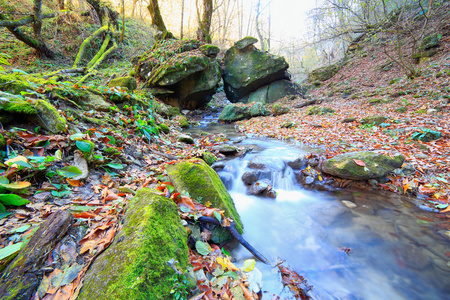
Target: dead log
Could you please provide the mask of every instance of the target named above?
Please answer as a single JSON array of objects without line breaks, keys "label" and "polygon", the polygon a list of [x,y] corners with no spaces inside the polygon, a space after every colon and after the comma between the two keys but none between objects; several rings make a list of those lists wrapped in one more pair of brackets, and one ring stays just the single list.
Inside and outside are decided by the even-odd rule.
[{"label": "dead log", "polygon": [[299,104],[295,105],[294,108],[299,108],[307,106],[316,104],[317,102],[317,100],[313,99],[309,100],[308,100]]},{"label": "dead log", "polygon": [[66,233],[72,224],[73,218],[72,214],[66,210],[60,210],[55,212],[43,222],[27,244],[9,265],[0,279],[0,299],[16,299],[21,300],[30,299],[32,295],[40,284],[38,279],[39,271],[48,255],[62,238]]}]

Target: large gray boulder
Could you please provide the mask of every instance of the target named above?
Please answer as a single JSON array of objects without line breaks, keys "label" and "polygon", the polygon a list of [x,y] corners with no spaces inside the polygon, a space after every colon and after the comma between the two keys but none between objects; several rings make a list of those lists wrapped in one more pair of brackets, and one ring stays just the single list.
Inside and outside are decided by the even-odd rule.
[{"label": "large gray boulder", "polygon": [[193,40],[187,40],[179,41],[173,40],[144,55],[139,61],[136,70],[136,74],[146,82],[145,87],[151,88],[153,92],[158,94],[164,101],[172,106],[189,109],[194,109],[204,106],[212,97],[216,90],[221,79],[221,71],[216,56],[219,51],[218,47],[210,45],[202,45],[199,41]]},{"label": "large gray boulder", "polygon": [[286,71],[289,66],[285,59],[257,49],[254,45],[257,41],[255,38],[247,37],[237,42],[226,53],[224,60],[224,72],[223,76],[225,93],[231,102],[237,102],[262,86],[267,85],[277,80],[288,79]]},{"label": "large gray boulder", "polygon": [[401,167],[405,159],[405,157],[400,153],[391,153],[384,151],[363,151],[361,152],[353,152],[341,154],[327,160],[322,164],[321,168],[323,172],[340,178],[358,180],[365,180],[378,178],[382,178],[394,170]]}]

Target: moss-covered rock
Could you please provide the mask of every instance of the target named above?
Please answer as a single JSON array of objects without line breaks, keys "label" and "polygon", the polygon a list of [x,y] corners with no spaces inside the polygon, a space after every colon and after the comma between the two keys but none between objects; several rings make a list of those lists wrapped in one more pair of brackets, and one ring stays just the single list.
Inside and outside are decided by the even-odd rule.
[{"label": "moss-covered rock", "polygon": [[250,108],[249,112],[251,117],[261,116],[265,116],[268,115],[268,112],[262,103],[258,102],[255,102]]},{"label": "moss-covered rock", "polygon": [[213,45],[205,44],[207,45],[203,45],[199,48],[202,53],[207,56],[214,57],[220,52],[220,48],[214,45]]},{"label": "moss-covered rock", "polygon": [[335,111],[334,109],[327,107],[316,106],[312,106],[308,108],[306,113],[309,115],[324,115],[330,113],[334,113]]},{"label": "moss-covered rock", "polygon": [[111,105],[106,101],[101,93],[96,91],[87,89],[64,86],[54,87],[51,91],[52,97],[66,101],[70,101],[75,103],[81,107],[87,110],[92,110],[103,111],[107,112],[110,111]]},{"label": "moss-covered rock", "polygon": [[236,46],[231,47],[226,53],[224,60],[224,72],[223,76],[224,82],[224,89],[228,99],[232,102],[237,102],[263,86],[271,83],[277,80],[287,79],[286,71],[289,66],[285,59],[282,57],[275,56],[264,51],[257,49],[249,43],[253,40],[248,37],[246,39],[236,42]]},{"label": "moss-covered rock", "polygon": [[169,199],[155,194],[148,189],[141,189],[131,201],[124,219],[124,225],[112,245],[105,250],[95,261],[86,274],[81,292],[77,299],[81,300],[126,299],[132,300],[143,299],[166,300],[172,298],[170,292],[173,287],[170,280],[175,271],[166,263],[172,259],[178,262],[177,267],[182,270],[186,269],[188,261],[187,233],[180,220],[175,203]]},{"label": "moss-covered rock", "polygon": [[189,128],[190,126],[190,124],[188,120],[185,116],[182,116],[178,119],[179,125],[182,128]]},{"label": "moss-covered rock", "polygon": [[337,63],[335,64],[334,64],[317,69],[309,73],[309,79],[308,77],[309,82],[313,83],[317,81],[321,82],[327,80],[331,78],[342,68],[343,64],[341,63]]},{"label": "moss-covered rock", "polygon": [[194,139],[190,136],[185,134],[182,134],[178,136],[177,139],[180,142],[188,144],[193,144],[195,143]]},{"label": "moss-covered rock", "polygon": [[111,87],[119,87],[126,88],[131,91],[135,90],[137,87],[137,82],[135,78],[130,76],[126,76],[128,77],[122,77],[113,79],[109,82],[108,86]]},{"label": "moss-covered rock", "polygon": [[212,153],[208,151],[206,151],[202,153],[202,158],[208,165],[212,165],[213,163],[217,161],[217,157]]},{"label": "moss-covered rock", "polygon": [[[341,154],[325,161],[321,167],[323,172],[340,178],[358,180],[364,180],[384,177],[395,169],[401,167],[405,159],[403,155],[399,153],[390,154],[390,153],[383,151],[365,151],[361,152],[353,152]],[[361,161],[365,164],[363,165],[358,161]]]},{"label": "moss-covered rock", "polygon": [[249,103],[259,102],[265,104],[268,102],[267,97],[268,99],[268,95],[269,85],[264,85],[266,86],[261,87],[255,91],[250,94],[247,101]]},{"label": "moss-covered rock", "polygon": [[39,123],[47,130],[51,132],[56,134],[65,132],[67,130],[67,126],[66,119],[60,115],[56,108],[46,101],[42,100],[38,100],[35,105],[35,109],[38,116]]},{"label": "moss-covered rock", "polygon": [[420,51],[428,50],[432,48],[438,47],[440,45],[440,41],[442,37],[442,34],[439,34],[435,33],[428,36],[423,39],[419,48]]},{"label": "moss-covered rock", "polygon": [[240,40],[235,42],[234,45],[235,48],[239,50],[242,50],[249,46],[256,44],[259,41],[255,38],[250,36],[247,36]]},{"label": "moss-covered rock", "polygon": [[277,116],[280,115],[289,113],[290,109],[288,106],[282,105],[278,103],[276,103],[272,105],[272,113]]},{"label": "moss-covered rock", "polygon": [[163,124],[158,124],[158,128],[160,132],[162,132],[166,134],[169,134],[170,133],[170,129],[168,125],[167,127],[167,125],[162,123]]},{"label": "moss-covered rock", "polygon": [[144,86],[161,91],[165,90],[166,92],[159,94],[165,102],[177,107],[193,109],[206,105],[216,90],[221,78],[221,72],[219,64],[214,54],[219,50],[216,46],[208,45],[204,45],[198,41],[192,40],[171,40],[151,51],[143,55],[138,64],[136,69],[138,76],[146,82]]},{"label": "moss-covered rock", "polygon": [[267,101],[267,103],[273,103],[282,98],[287,96],[300,95],[301,93],[300,89],[297,85],[292,82],[288,80],[280,80],[271,83],[268,90]]},{"label": "moss-covered rock", "polygon": [[237,230],[241,233],[243,232],[243,226],[232,199],[223,183],[216,172],[201,159],[194,159],[170,165],[166,165],[166,170],[174,186],[179,192],[186,191],[190,194],[190,196],[204,204],[210,202],[212,207],[216,207],[225,210],[225,216],[232,218],[235,221]]},{"label": "moss-covered rock", "polygon": [[220,114],[219,116],[219,120],[227,122],[234,122],[240,120],[246,119],[250,117],[249,108],[244,106],[239,106],[231,104],[228,104],[223,110]]},{"label": "moss-covered rock", "polygon": [[364,118],[360,120],[360,123],[364,125],[364,124],[371,125],[379,125],[386,122],[385,121],[389,118],[383,116],[377,115],[373,116],[369,116]]},{"label": "moss-covered rock", "polygon": [[181,115],[180,108],[178,107],[174,107],[170,105],[163,103],[158,103],[155,108],[156,112],[167,118],[172,118],[176,116]]}]

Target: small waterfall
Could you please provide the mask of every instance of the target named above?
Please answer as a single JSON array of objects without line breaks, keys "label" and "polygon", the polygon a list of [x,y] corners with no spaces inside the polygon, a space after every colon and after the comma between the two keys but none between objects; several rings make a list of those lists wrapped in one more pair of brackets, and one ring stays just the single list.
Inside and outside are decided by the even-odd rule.
[{"label": "small waterfall", "polygon": [[295,176],[294,170],[288,166],[282,171],[278,171],[272,172],[272,176],[273,188],[276,190],[280,189],[288,191],[296,190],[299,189],[299,185]]}]

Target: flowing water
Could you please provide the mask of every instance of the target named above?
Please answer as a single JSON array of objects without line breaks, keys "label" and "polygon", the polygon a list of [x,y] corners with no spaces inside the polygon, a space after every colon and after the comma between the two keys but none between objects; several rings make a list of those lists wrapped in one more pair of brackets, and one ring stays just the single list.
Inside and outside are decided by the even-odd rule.
[{"label": "flowing water", "polygon": [[[295,271],[306,278],[313,287],[309,295],[314,299],[450,299],[450,234],[445,218],[434,213],[420,210],[413,200],[390,193],[359,191],[322,192],[305,190],[296,181],[293,170],[287,167],[280,171],[272,172],[272,181],[278,194],[276,199],[247,195],[246,188],[241,179],[242,174],[249,170],[247,164],[256,155],[268,162],[275,159],[291,159],[305,153],[306,150],[283,142],[269,140],[245,139],[241,144],[252,145],[254,150],[243,158],[231,159],[219,174],[233,178],[229,191],[244,224],[244,238],[272,262],[280,258]],[[293,299],[283,286],[277,268],[257,262],[256,267],[263,273],[263,299],[272,299],[273,295],[281,295],[281,299]],[[245,248],[238,246],[231,252],[240,268],[244,261],[252,256]],[[232,132],[231,128],[219,126],[215,130]],[[351,248],[349,255],[343,250]]]}]

